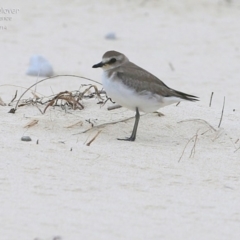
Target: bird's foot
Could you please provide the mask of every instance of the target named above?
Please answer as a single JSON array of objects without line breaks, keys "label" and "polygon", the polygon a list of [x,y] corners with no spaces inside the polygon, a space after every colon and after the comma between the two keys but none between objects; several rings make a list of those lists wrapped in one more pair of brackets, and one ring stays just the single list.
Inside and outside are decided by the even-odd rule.
[{"label": "bird's foot", "polygon": [[122,138],[124,139],[120,138],[117,138],[117,140],[126,141],[135,141],[135,137],[132,136],[128,138]]}]

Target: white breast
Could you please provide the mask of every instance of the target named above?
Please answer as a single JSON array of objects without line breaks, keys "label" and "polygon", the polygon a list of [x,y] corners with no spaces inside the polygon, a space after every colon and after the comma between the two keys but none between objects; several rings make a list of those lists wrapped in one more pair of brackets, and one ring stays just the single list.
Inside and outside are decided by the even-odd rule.
[{"label": "white breast", "polygon": [[159,109],[160,108],[173,103],[179,102],[181,99],[174,97],[170,97],[166,98],[152,93],[146,90],[144,93],[138,93],[133,89],[132,89],[125,85],[120,81],[109,78],[105,72],[103,72],[102,79],[103,86],[108,96],[112,98],[116,103],[131,110],[135,111],[138,106],[139,111],[146,112],[153,112]]}]

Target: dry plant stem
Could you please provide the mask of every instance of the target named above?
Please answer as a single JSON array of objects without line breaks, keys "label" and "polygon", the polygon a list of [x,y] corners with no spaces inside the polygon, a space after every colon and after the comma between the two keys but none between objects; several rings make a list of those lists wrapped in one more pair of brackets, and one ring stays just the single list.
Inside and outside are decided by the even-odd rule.
[{"label": "dry plant stem", "polygon": [[92,85],[83,92],[81,97],[80,98],[80,95],[78,100],[81,100],[79,99],[82,98],[83,97],[86,92],[87,92],[92,88],[94,88],[97,95],[101,100],[103,100],[102,97],[101,97],[99,92],[96,86],[94,85]]},{"label": "dry plant stem", "polygon": [[45,108],[44,107],[43,114],[44,114],[49,106],[53,106],[55,102],[54,98],[53,100],[50,101]]},{"label": "dry plant stem", "polygon": [[24,128],[28,128],[32,127],[38,123],[40,121],[38,120],[32,120],[32,121],[28,123],[28,124],[24,126]]},{"label": "dry plant stem", "polygon": [[2,106],[6,106],[6,102],[5,104],[1,97],[0,96],[0,105]]},{"label": "dry plant stem", "polygon": [[174,67],[171,62],[169,62],[169,66],[172,71],[176,70],[174,68]]},{"label": "dry plant stem", "polygon": [[195,137],[195,135],[189,139],[185,146],[179,159],[178,162],[180,162],[184,154],[186,148],[192,139],[193,140]]},{"label": "dry plant stem", "polygon": [[212,92],[211,95],[210,100],[209,107],[211,107],[212,100],[214,92]]},{"label": "dry plant stem", "polygon": [[240,148],[239,146],[234,152],[234,153],[238,151]]},{"label": "dry plant stem", "polygon": [[93,140],[91,140],[85,145],[90,146],[91,144],[97,137],[101,132],[103,130],[99,130],[96,135],[91,139]]},{"label": "dry plant stem", "polygon": [[217,130],[211,125],[206,121],[202,119],[189,119],[181,121],[177,122],[180,123],[191,121],[196,121],[204,123],[208,126],[214,131],[216,132]]},{"label": "dry plant stem", "polygon": [[212,129],[209,129],[204,132],[200,134],[203,135],[211,130]]},{"label": "dry plant stem", "polygon": [[157,117],[161,117],[165,116],[163,113],[156,111],[152,113],[155,113],[159,116]]},{"label": "dry plant stem", "polygon": [[81,121],[79,121],[75,123],[64,128],[71,128],[78,125],[82,126],[83,122]]},{"label": "dry plant stem", "polygon": [[198,133],[200,129],[198,129],[195,135],[189,139],[185,146],[179,159],[178,161],[179,163],[182,158],[184,154],[186,148],[190,142],[190,141],[194,139],[194,144],[191,150],[191,152],[189,156],[189,158],[194,157],[195,153],[196,144],[198,137]]},{"label": "dry plant stem", "polygon": [[37,100],[41,98],[34,92],[31,92],[32,94]]},{"label": "dry plant stem", "polygon": [[40,108],[39,108],[37,104],[32,104],[37,107],[37,109],[41,112],[39,113],[44,114]]},{"label": "dry plant stem", "polygon": [[193,158],[195,154],[196,142],[197,144],[198,137],[198,133],[200,129],[199,128],[195,136],[194,143],[194,144],[191,151],[189,158],[193,157],[191,158]]},{"label": "dry plant stem", "polygon": [[225,104],[225,95],[224,97],[223,105],[222,109],[220,121],[218,127],[219,128],[220,128],[223,116]]},{"label": "dry plant stem", "polygon": [[[129,117],[129,118],[117,121],[106,123],[95,126],[92,127],[82,132],[74,134],[72,135],[76,135],[85,133],[91,130],[100,128],[104,127],[108,125],[113,125],[121,122],[125,122],[127,121],[135,118],[135,116],[131,117]],[[140,115],[143,116],[147,114],[142,114],[144,115]]]},{"label": "dry plant stem", "polygon": [[77,108],[81,110],[85,107],[80,103],[81,102],[76,101],[74,97],[71,92],[66,91],[62,92],[61,92],[58,94],[51,100],[50,101],[45,108],[43,112],[44,113],[45,113],[48,107],[51,106],[56,105],[57,101],[60,100],[64,100],[69,104],[70,104],[75,111]]},{"label": "dry plant stem", "polygon": [[113,102],[111,98],[107,97],[108,98],[104,101],[106,102],[103,102],[102,106],[101,104],[102,107],[106,105],[105,104],[109,101],[110,101],[115,104],[115,102]]},{"label": "dry plant stem", "polygon": [[215,140],[219,139],[224,133],[223,129],[218,130],[216,133],[216,137],[215,135],[214,139],[211,140],[214,142],[215,142]]},{"label": "dry plant stem", "polygon": [[18,107],[18,105],[21,99],[26,93],[27,92],[33,87],[40,83],[49,79],[51,79],[59,77],[71,77],[80,78],[90,81],[94,82],[100,85],[101,85],[103,84],[99,83],[98,82],[91,79],[79,76],[73,75],[55,75],[57,76],[53,76],[46,78],[45,78],[35,83],[25,90],[20,97],[17,102],[15,108],[10,110],[10,113],[15,113]]},{"label": "dry plant stem", "polygon": [[110,106],[106,109],[110,111],[113,110],[123,107],[119,105],[112,105],[114,106]]},{"label": "dry plant stem", "polygon": [[16,99],[18,91],[16,90],[15,94],[13,98],[8,105],[9,107],[11,103]]}]

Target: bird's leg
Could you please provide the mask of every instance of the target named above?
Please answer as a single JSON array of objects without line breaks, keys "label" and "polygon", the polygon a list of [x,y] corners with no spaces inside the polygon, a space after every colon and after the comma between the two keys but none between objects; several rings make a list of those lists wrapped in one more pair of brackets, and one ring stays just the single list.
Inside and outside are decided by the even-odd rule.
[{"label": "bird's leg", "polygon": [[130,137],[129,138],[121,139],[118,138],[118,140],[131,141],[135,141],[137,132],[138,125],[140,117],[140,115],[137,107],[136,110],[135,121],[132,133]]}]

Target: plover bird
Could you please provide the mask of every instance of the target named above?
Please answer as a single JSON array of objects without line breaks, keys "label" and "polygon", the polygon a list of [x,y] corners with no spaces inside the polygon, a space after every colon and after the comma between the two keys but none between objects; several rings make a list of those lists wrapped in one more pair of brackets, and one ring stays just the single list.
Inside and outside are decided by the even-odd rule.
[{"label": "plover bird", "polygon": [[192,101],[198,101],[198,97],[181,92],[170,88],[159,79],[147,71],[131,62],[129,60],[124,54],[116,51],[109,51],[104,54],[100,63],[93,65],[93,68],[97,68],[101,67],[103,70],[102,82],[107,94],[118,104],[136,112],[134,125],[132,133],[129,138],[119,139],[118,140],[134,141],[136,138],[137,130],[140,117],[139,112],[145,112],[147,113],[156,111],[160,108],[183,100]]}]

